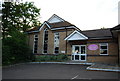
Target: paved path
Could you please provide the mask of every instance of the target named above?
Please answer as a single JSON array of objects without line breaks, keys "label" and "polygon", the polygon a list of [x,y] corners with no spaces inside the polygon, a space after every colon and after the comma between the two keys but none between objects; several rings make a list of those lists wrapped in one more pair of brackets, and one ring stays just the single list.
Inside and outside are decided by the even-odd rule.
[{"label": "paved path", "polygon": [[89,66],[82,65],[78,65],[62,64],[19,64],[21,65],[17,65],[9,67],[3,68],[3,72],[2,72],[3,74],[2,75],[3,79],[118,79],[118,73],[116,72],[110,72],[94,71],[88,71],[85,69]]}]

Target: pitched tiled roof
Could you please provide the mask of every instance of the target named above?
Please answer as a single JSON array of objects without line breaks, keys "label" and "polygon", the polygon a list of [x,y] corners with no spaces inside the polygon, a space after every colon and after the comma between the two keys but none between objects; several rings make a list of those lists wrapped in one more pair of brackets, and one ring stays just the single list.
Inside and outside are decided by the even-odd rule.
[{"label": "pitched tiled roof", "polygon": [[112,37],[112,35],[110,31],[110,28],[106,29],[102,29],[92,30],[84,31],[80,32],[82,33],[88,37],[91,38],[107,38]]},{"label": "pitched tiled roof", "polygon": [[52,28],[56,28],[63,27],[74,26],[74,25],[66,21],[62,22],[52,23],[50,23],[46,21],[50,26]]},{"label": "pitched tiled roof", "polygon": [[36,31],[38,31],[40,27],[33,27],[33,28],[28,30],[27,32]]},{"label": "pitched tiled roof", "polygon": [[112,30],[120,30],[120,24],[114,27],[110,29]]},{"label": "pitched tiled roof", "polygon": [[[43,23],[47,23],[50,27],[52,29],[59,28],[63,28],[67,27],[65,28],[72,26],[74,26],[76,29],[81,30],[78,28],[74,25],[66,21],[62,22],[52,23],[50,23],[46,21]],[[27,32],[38,31],[43,24],[39,27],[35,27],[27,31]]]}]

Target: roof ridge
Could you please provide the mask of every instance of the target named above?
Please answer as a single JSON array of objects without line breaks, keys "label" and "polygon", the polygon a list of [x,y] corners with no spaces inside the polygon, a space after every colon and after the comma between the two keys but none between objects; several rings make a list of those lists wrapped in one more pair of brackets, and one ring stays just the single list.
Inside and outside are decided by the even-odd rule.
[{"label": "roof ridge", "polygon": [[103,29],[99,29],[87,30],[82,30],[83,32],[92,31],[104,30],[112,29],[110,28],[105,28]]},{"label": "roof ridge", "polygon": [[55,14],[54,14],[47,20],[48,22],[51,18],[56,16],[57,17],[63,21],[66,21],[64,19],[59,16]]}]

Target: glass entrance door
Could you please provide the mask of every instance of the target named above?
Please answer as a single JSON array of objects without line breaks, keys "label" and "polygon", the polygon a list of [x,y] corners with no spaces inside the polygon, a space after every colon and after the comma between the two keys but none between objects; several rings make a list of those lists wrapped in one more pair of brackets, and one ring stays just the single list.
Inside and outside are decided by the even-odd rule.
[{"label": "glass entrance door", "polygon": [[72,60],[77,61],[86,61],[86,45],[73,45],[72,48],[72,58],[71,56]]}]

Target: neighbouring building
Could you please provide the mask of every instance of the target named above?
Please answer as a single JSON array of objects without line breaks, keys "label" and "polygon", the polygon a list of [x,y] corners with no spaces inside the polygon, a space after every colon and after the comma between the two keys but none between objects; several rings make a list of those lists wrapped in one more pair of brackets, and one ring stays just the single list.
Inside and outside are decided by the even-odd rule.
[{"label": "neighbouring building", "polygon": [[[114,38],[110,28],[104,29],[89,30],[83,31],[79,29],[79,28],[72,24],[66,21],[55,14],[46,21],[39,27],[35,27],[27,32],[28,34],[29,40],[29,44],[32,50],[34,55],[53,55],[64,54],[68,55],[71,59],[71,60],[75,61],[84,62],[92,62],[109,63],[117,63],[118,61],[118,41],[120,41],[120,37],[119,40],[116,40],[116,38]],[[119,27],[118,30],[120,30]],[[118,37],[120,36],[120,33],[119,35]],[[116,29],[115,31],[117,31]],[[120,46],[120,43],[119,44]]]},{"label": "neighbouring building", "polygon": [[112,34],[114,39],[117,40],[118,44],[118,62],[120,65],[120,24],[112,28],[111,29]]}]

